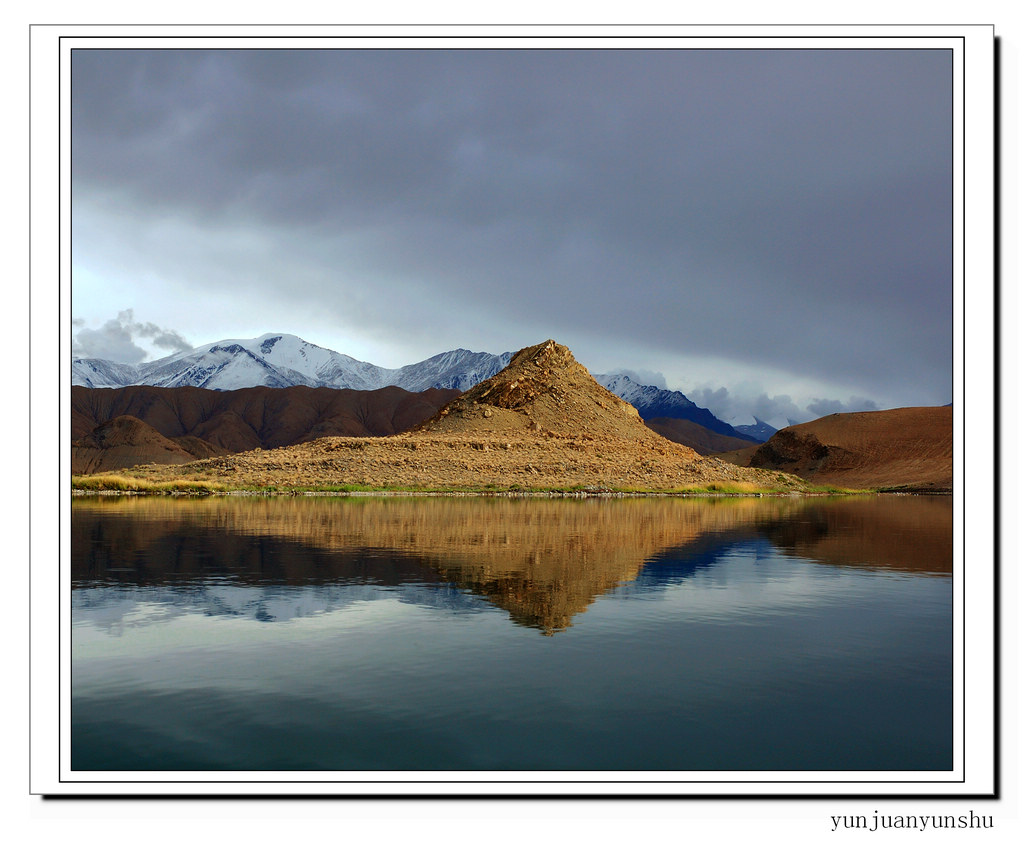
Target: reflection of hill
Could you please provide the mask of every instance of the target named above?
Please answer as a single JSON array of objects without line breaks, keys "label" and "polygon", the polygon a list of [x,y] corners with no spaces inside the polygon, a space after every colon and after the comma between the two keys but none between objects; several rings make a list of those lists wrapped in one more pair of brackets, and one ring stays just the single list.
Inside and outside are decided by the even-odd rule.
[{"label": "reflection of hill", "polygon": [[952,573],[953,555],[952,501],[950,497],[873,496],[833,500],[825,504],[808,503],[796,519],[765,519],[758,527],[776,546],[800,556],[827,564],[881,567],[917,573]]},{"label": "reflection of hill", "polygon": [[[669,583],[716,562],[729,547],[758,541],[758,536],[795,555],[833,565],[884,566],[903,571],[949,573],[952,567],[952,514],[950,498],[880,497],[832,500],[778,499],[687,500],[678,498],[601,500],[474,498],[221,498],[212,500],[130,499],[75,501],[72,522],[72,576],[76,582],[116,581],[183,586],[198,579],[219,578],[234,583],[295,585],[349,583],[391,586],[452,583],[507,611],[514,622],[549,632],[564,629],[600,595],[642,574],[645,584]],[[102,519],[100,513],[132,517]]]},{"label": "reflection of hill", "polygon": [[[76,502],[73,511],[73,576],[77,581],[110,579],[110,569],[135,566],[129,574],[135,582],[180,582],[181,577],[224,576],[243,582],[311,583],[348,579],[387,585],[450,581],[506,610],[516,622],[548,631],[563,629],[599,595],[635,577],[645,562],[663,550],[701,541],[704,536],[748,528],[760,517],[780,517],[800,506],[799,501],[742,499],[709,502],[679,499],[587,500],[443,498],[266,498],[221,498],[199,502],[159,499]],[[130,514],[129,519],[96,519],[101,512]]]}]

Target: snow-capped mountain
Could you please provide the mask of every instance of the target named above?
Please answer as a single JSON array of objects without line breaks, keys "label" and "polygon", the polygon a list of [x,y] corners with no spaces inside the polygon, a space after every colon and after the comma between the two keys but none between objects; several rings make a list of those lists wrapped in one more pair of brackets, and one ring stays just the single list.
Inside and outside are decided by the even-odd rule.
[{"label": "snow-capped mountain", "polygon": [[72,363],[72,384],[94,388],[116,388],[141,383],[140,367],[99,359],[74,359]]},{"label": "snow-capped mountain", "polygon": [[[163,387],[191,386],[214,390],[232,390],[259,386],[278,387],[301,386],[364,390],[396,386],[414,393],[437,387],[465,391],[507,367],[513,353],[494,354],[457,349],[396,369],[387,369],[317,346],[290,334],[266,334],[254,339],[221,341],[134,366],[95,359],[75,359],[72,364],[72,385],[96,388],[114,388],[139,385]],[[665,417],[690,420],[718,433],[758,441],[755,436],[736,429],[696,405],[680,392],[638,384],[624,374],[602,375],[593,375],[602,386],[636,407],[644,419]]]},{"label": "snow-capped mountain", "polygon": [[679,391],[672,391],[648,385],[637,384],[624,374],[592,376],[605,388],[636,407],[644,421],[661,417],[690,420],[719,434],[753,440],[753,438],[714,416],[709,410],[698,406]]},{"label": "snow-capped mountain", "polygon": [[681,392],[662,389],[654,386],[638,384],[624,374],[612,374],[610,375],[594,375],[595,380],[611,392],[628,402],[638,409],[642,418],[646,419],[664,416],[679,418],[678,413],[682,412],[687,413],[699,408]]},{"label": "snow-capped mountain", "polygon": [[512,354],[494,355],[460,349],[440,354],[421,362],[396,369],[387,369],[318,346],[289,334],[267,334],[250,340],[224,340],[135,366],[94,359],[75,359],[72,364],[72,384],[93,388],[144,385],[166,387],[192,386],[216,390],[231,390],[257,386],[281,387],[296,386],[324,387],[371,390],[394,385],[416,393],[434,387],[464,390],[500,371],[507,365]]},{"label": "snow-capped mountain", "polygon": [[507,366],[512,356],[511,352],[495,355],[482,352],[472,352],[461,349],[438,354],[417,364],[408,365],[396,371],[397,375],[392,383],[407,390],[416,392],[425,390],[433,387],[465,391],[499,372]]}]

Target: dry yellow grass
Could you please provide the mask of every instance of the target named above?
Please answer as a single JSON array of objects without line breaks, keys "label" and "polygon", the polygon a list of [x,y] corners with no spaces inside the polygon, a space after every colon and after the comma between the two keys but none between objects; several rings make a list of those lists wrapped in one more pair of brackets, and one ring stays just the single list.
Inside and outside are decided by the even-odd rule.
[{"label": "dry yellow grass", "polygon": [[72,476],[72,490],[101,492],[106,491],[158,493],[163,492],[182,492],[203,494],[224,491],[226,486],[211,481],[176,479],[161,481],[152,481],[142,478],[116,474]]}]

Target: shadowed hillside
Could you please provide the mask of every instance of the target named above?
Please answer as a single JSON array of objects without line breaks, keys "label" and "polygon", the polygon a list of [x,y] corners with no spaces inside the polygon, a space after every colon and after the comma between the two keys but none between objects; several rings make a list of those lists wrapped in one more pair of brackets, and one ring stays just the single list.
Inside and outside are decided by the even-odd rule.
[{"label": "shadowed hillside", "polygon": [[855,488],[900,488],[924,491],[951,491],[953,482],[953,426],[952,407],[907,408],[868,412],[835,414],[780,430],[763,445],[717,456],[738,465],[792,473],[815,483]]},{"label": "shadowed hillside", "polygon": [[659,417],[646,420],[647,426],[665,438],[692,448],[702,455],[716,454],[721,452],[749,447],[750,441],[719,433],[690,420],[664,417]]},{"label": "shadowed hillside", "polygon": [[132,416],[118,416],[92,429],[89,434],[74,443],[72,447],[72,472],[76,474],[110,472],[132,467],[141,463],[181,464],[226,453],[224,449],[220,449],[196,437],[185,436],[172,438],[165,437],[149,425]]},{"label": "shadowed hillside", "polygon": [[[79,442],[116,417],[131,416],[182,447],[193,459],[295,444],[326,436],[388,436],[411,429],[434,415],[444,404],[459,395],[459,391],[431,389],[418,393],[395,387],[372,390],[298,387],[255,387],[223,391],[186,386],[172,387],[133,386],[110,389],[76,386],[72,388],[72,433],[75,473],[100,472],[130,466],[125,448],[116,455],[101,455],[97,442]],[[672,418],[645,419],[645,424],[659,435],[706,455],[743,447],[751,443],[722,434],[691,420]],[[178,452],[140,440],[131,444],[138,463],[183,463]],[[598,403],[616,407],[621,400],[610,394],[599,394]],[[529,373],[518,386],[524,389],[518,400],[527,400]],[[518,401],[510,394],[492,404]],[[575,389],[572,385],[563,385],[562,394]]]},{"label": "shadowed hillside", "polygon": [[[183,463],[180,452],[161,441],[172,440],[189,460],[260,448],[274,448],[327,436],[387,436],[409,429],[432,415],[459,391],[433,389],[415,394],[394,386],[372,391],[299,387],[277,388],[259,387],[228,391],[217,391],[191,387],[166,388],[138,386],[115,389],[72,388],[73,471],[77,473],[104,471],[145,463]],[[130,417],[144,423],[143,427],[119,424],[117,438],[98,429],[114,419]],[[116,454],[102,455],[103,450],[116,446],[120,449]],[[127,462],[134,455],[135,463]]]}]

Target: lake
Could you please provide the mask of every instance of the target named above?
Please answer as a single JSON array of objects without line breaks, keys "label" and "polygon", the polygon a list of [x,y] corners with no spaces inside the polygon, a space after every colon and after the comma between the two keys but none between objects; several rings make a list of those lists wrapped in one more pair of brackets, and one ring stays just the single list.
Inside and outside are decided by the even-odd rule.
[{"label": "lake", "polygon": [[949,497],[536,499],[453,497],[81,497],[72,501],[72,769],[80,771],[946,771],[953,767],[952,501]]}]

